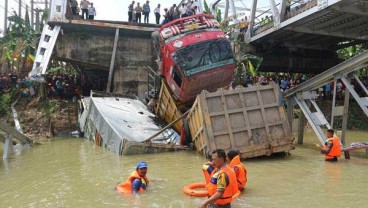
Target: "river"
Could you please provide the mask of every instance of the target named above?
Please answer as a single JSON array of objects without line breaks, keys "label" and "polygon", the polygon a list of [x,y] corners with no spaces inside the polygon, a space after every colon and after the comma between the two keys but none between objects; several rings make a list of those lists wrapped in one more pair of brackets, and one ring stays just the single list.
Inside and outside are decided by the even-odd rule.
[{"label": "river", "polygon": [[[205,159],[193,152],[182,152],[129,156],[119,156],[102,148],[87,140],[78,138],[60,138],[51,142],[25,149],[20,153],[13,154],[11,159],[0,162],[0,207],[115,207],[170,208],[199,207],[203,199],[186,196],[182,192],[182,187],[188,183],[203,181],[201,167]],[[299,146],[288,156],[281,156],[252,159],[244,161],[248,171],[248,183],[245,192],[232,203],[234,208],[252,207],[257,208],[280,207],[352,207],[356,208],[368,206],[368,159],[355,157],[350,160],[346,160],[342,157],[338,163],[332,163],[324,162],[322,157],[317,150],[303,146]],[[151,181],[149,189],[144,193],[134,196],[125,196],[114,191],[114,187],[118,182],[126,179],[139,160],[145,160],[148,164],[148,176]]]}]

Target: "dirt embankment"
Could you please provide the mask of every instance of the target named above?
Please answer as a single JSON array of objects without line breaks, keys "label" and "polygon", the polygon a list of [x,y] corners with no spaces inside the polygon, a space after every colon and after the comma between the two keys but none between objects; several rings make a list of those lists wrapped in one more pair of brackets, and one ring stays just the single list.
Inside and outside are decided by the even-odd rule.
[{"label": "dirt embankment", "polygon": [[[77,104],[68,100],[55,100],[57,99],[43,101],[38,98],[20,98],[14,106],[18,114],[18,116],[23,132],[28,136],[36,140],[40,140],[56,136],[69,135],[73,131],[77,130]],[[14,125],[14,121],[12,113],[9,113],[7,117],[7,122]]]}]

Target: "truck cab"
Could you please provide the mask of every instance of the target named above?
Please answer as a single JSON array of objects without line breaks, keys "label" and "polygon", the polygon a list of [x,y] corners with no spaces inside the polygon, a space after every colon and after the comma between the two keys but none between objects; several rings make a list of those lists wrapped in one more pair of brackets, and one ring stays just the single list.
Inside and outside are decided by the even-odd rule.
[{"label": "truck cab", "polygon": [[202,90],[215,91],[219,88],[229,86],[233,78],[234,68],[234,57],[231,48],[230,42],[222,31],[218,22],[214,19],[212,15],[204,14],[200,14],[192,16],[186,17],[174,20],[160,27],[159,34],[159,44],[162,62],[161,67],[161,72],[165,79],[174,96],[177,101],[184,102],[193,101]]}]

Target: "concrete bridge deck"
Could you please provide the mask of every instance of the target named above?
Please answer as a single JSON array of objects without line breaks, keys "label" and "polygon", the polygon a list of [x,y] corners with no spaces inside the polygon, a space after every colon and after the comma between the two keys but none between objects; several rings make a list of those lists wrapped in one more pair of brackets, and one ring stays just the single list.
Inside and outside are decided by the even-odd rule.
[{"label": "concrete bridge deck", "polygon": [[[287,12],[287,0],[270,0],[270,9],[257,16],[255,12],[262,8],[257,5],[257,0],[253,0],[249,26],[244,35],[245,42],[250,43],[250,49],[245,49],[246,53],[262,56],[264,61],[261,67],[261,71],[268,71],[313,73],[318,74],[334,66],[343,61],[335,52],[339,49],[344,48],[349,46],[368,42],[368,0],[316,0],[304,1],[304,4],[299,1],[291,1],[290,10]],[[260,20],[267,15],[268,20]]]},{"label": "concrete bridge deck", "polygon": [[85,32],[95,33],[102,34],[107,34],[114,35],[116,28],[120,29],[122,33],[127,32],[129,33],[129,35],[141,37],[151,37],[151,33],[159,28],[159,25],[153,24],[134,23],[134,24],[128,22],[100,20],[86,20],[80,19],[82,20],[71,20],[67,22],[49,21],[48,24],[52,26],[56,25],[60,25],[64,32],[75,32],[79,30]]},{"label": "concrete bridge deck", "polygon": [[[277,24],[276,20],[268,23],[270,25],[264,25],[261,27],[254,27],[251,32],[249,42],[254,43],[266,42],[281,43],[286,46],[317,49],[335,49],[339,48],[339,43],[347,41],[368,41],[368,0],[329,0],[324,2],[327,4],[321,4],[325,1],[312,0],[306,4],[291,10],[290,13],[295,13],[294,16],[285,16],[285,20],[281,21]],[[282,19],[280,14],[279,18]]]}]

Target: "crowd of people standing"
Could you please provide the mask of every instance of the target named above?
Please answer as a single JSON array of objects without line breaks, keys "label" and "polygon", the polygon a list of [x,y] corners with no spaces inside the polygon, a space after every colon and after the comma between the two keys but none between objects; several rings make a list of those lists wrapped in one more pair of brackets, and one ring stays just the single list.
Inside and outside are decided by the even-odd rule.
[{"label": "crowd of people standing", "polygon": [[[245,87],[250,87],[256,84],[266,85],[273,82],[279,85],[281,91],[284,92],[289,90],[295,87],[309,79],[313,77],[313,74],[304,74],[298,73],[294,74],[282,73],[278,74],[276,73],[274,74],[261,74],[254,76],[248,76],[243,80],[241,80],[239,84]],[[315,90],[319,98],[319,99],[328,100],[332,99],[335,81],[330,83],[327,83]],[[344,98],[346,87],[340,80],[336,80],[336,99],[341,100]],[[364,90],[360,86],[357,80],[352,79],[351,83],[357,93],[361,96],[365,96]],[[365,87],[368,87],[368,77],[361,77],[360,79]],[[236,86],[232,86],[233,88]]]},{"label": "crowd of people standing", "polygon": [[90,2],[86,0],[81,0],[79,6],[77,0],[69,0],[69,3],[72,15],[79,15],[81,11],[82,12],[81,17],[83,19],[89,19],[93,20],[96,15],[96,10],[92,2]]},{"label": "crowd of people standing", "polygon": [[[155,18],[155,24],[164,24],[177,18],[189,16],[199,13],[203,13],[202,7],[198,0],[188,0],[188,3],[183,3],[178,8],[176,4],[174,4],[169,8],[164,8],[164,15],[161,15],[161,4],[158,4],[153,11]],[[128,7],[128,22],[134,22],[141,23],[141,16],[144,15],[144,23],[149,23],[149,15],[151,12],[149,1],[142,5],[138,2],[133,1]],[[160,23],[161,16],[163,16],[163,19]]]}]

